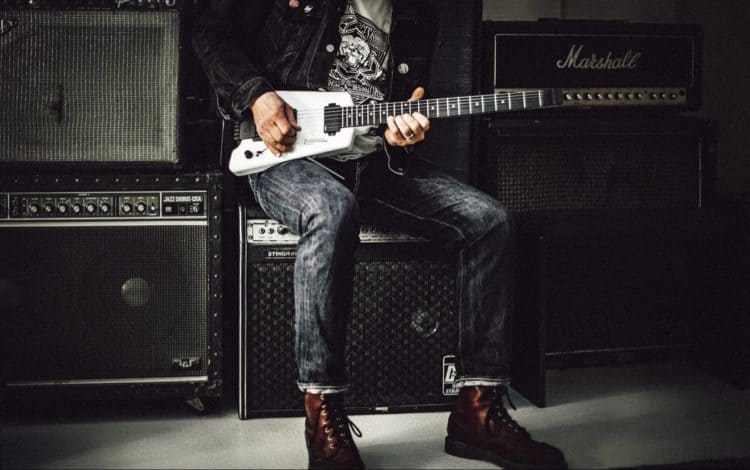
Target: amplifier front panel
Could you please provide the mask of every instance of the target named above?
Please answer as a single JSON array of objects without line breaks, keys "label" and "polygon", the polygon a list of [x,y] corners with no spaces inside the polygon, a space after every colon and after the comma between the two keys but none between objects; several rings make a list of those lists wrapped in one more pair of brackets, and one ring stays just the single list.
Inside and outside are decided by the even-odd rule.
[{"label": "amplifier front panel", "polygon": [[[446,384],[446,374],[455,373],[456,334],[455,264],[424,241],[367,243],[360,246],[355,267],[353,301],[346,346],[347,370],[351,385],[346,405],[360,411],[383,411],[443,407],[452,402],[451,376]],[[297,370],[294,355],[294,320],[293,275],[296,251],[294,243],[271,245],[262,242],[245,244],[241,265],[243,279],[241,287],[240,356],[240,417],[302,413],[303,395],[296,386]]]},{"label": "amplifier front panel", "polygon": [[42,392],[49,390],[73,394],[111,395],[117,393],[182,395],[186,396],[215,395],[221,392],[221,222],[220,174],[207,173],[178,175],[3,175],[0,180],[0,313],[3,321],[2,344],[3,384],[8,390]]},{"label": "amplifier front panel", "polygon": [[11,9],[2,13],[7,18],[13,18],[15,26],[0,37],[0,108],[0,132],[3,136],[3,144],[0,148],[0,162],[17,163],[43,162],[156,163],[174,165],[178,159],[178,125],[179,17],[177,9],[142,11]]}]

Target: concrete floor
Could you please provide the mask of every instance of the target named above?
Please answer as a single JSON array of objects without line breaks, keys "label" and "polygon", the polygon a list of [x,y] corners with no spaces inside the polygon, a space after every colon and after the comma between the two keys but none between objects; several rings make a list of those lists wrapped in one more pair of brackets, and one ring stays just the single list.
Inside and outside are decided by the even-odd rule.
[{"label": "concrete floor", "polygon": [[[510,413],[538,439],[554,444],[564,451],[571,468],[614,468],[667,464],[713,459],[734,459],[750,457],[750,391],[733,388],[687,363],[678,362],[548,371],[548,407],[536,408],[517,393],[513,397],[518,410]],[[6,417],[1,430],[2,468],[32,467],[39,468],[305,468],[306,460],[301,417],[239,420],[233,402],[212,414],[197,417],[179,402],[162,402],[100,403],[56,408],[34,413],[18,413]],[[369,468],[498,468],[490,464],[451,457],[442,451],[447,411],[415,414],[355,415],[351,417],[365,435],[356,441]]]}]

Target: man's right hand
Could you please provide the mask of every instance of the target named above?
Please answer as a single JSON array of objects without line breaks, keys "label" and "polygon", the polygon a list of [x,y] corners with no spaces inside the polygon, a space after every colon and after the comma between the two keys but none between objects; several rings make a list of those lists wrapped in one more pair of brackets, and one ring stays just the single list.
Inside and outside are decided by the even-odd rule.
[{"label": "man's right hand", "polygon": [[293,108],[274,92],[266,92],[255,100],[250,107],[258,134],[267,146],[275,155],[279,156],[283,153],[291,150],[296,138],[296,134],[301,128],[297,122]]}]

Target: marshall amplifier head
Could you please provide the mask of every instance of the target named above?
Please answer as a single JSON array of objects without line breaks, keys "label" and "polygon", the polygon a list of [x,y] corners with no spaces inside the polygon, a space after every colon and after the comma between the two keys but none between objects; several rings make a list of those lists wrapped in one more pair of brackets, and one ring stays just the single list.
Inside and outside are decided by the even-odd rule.
[{"label": "marshall amplifier head", "polygon": [[222,388],[221,267],[221,174],[198,173],[177,175],[130,175],[108,174],[20,176],[0,176],[0,317],[2,321],[2,392],[59,397],[174,396],[191,399],[203,396],[217,396]]},{"label": "marshall amplifier head", "polygon": [[[354,278],[354,292],[346,346],[346,360],[351,389],[347,397],[347,405],[351,411],[366,412],[406,411],[448,409],[458,391],[452,386],[455,376],[455,354],[457,349],[455,267],[454,259],[424,240],[368,226],[361,229]],[[296,386],[297,371],[294,353],[294,316],[293,277],[297,238],[276,221],[265,219],[248,219],[244,206],[240,211],[241,220],[240,277],[239,415],[242,419],[258,416],[304,414],[303,395]]]},{"label": "marshall amplifier head", "polygon": [[701,52],[702,34],[698,25],[642,24],[618,22],[564,21],[517,22],[488,22],[483,23],[483,88],[485,92],[517,91],[542,87],[561,88],[563,92],[563,107],[583,109],[698,109],[701,103]]}]

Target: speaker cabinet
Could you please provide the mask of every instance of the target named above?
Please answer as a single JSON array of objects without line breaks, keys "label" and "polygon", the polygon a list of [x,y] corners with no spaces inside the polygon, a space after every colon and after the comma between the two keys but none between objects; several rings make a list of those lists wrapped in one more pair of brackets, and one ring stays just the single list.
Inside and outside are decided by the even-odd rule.
[{"label": "speaker cabinet", "polygon": [[179,1],[139,3],[141,8],[133,8],[136,2],[77,1],[63,2],[45,0],[26,2],[2,0],[1,4],[3,28],[0,37],[0,101],[3,111],[0,115],[0,133],[4,137],[0,150],[0,163],[11,165],[49,164],[59,171],[60,165],[73,163],[133,165],[147,164],[171,167],[178,163],[180,155],[178,147],[178,118],[180,111],[180,41],[181,31]]},{"label": "speaker cabinet", "polygon": [[5,392],[24,394],[54,391],[55,397],[67,395],[108,397],[123,394],[147,397],[163,395],[190,398],[219,395],[222,383],[220,210],[221,182],[218,173],[178,175],[105,175],[5,176],[0,179],[0,308],[2,319],[2,372]]},{"label": "speaker cabinet", "polygon": [[690,118],[669,117],[665,118],[643,118],[508,120],[496,119],[485,121],[476,181],[482,189],[496,197],[514,212],[569,210],[581,210],[695,208],[704,206],[715,194],[716,150],[714,131],[711,122]]},{"label": "speaker cabinet", "polygon": [[[447,409],[456,391],[452,386],[455,369],[454,355],[457,347],[456,314],[455,262],[426,242],[403,235],[363,228],[360,237],[363,242],[358,250],[354,279],[354,293],[346,346],[346,364],[351,387],[346,402],[352,412],[375,412]],[[280,235],[278,222],[261,219],[248,219],[245,209],[241,208],[242,240],[240,270],[240,304],[239,414],[242,419],[257,416],[304,414],[303,395],[296,386],[297,370],[294,354],[294,330],[293,272],[296,238],[288,233]]]},{"label": "speaker cabinet", "polygon": [[[708,209],[653,211],[563,211],[545,214],[522,214],[518,216],[518,255],[514,317],[512,374],[514,387],[539,406],[545,406],[545,368],[671,359],[692,359],[707,355],[709,340],[727,329],[720,326],[735,322],[741,314],[737,309],[745,288],[736,276],[745,277],[748,263],[739,256],[746,244],[736,219]],[[714,355],[714,365],[733,359]]]}]

